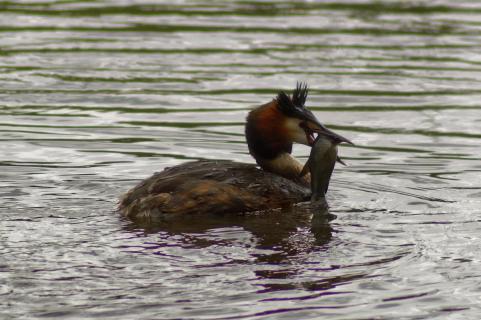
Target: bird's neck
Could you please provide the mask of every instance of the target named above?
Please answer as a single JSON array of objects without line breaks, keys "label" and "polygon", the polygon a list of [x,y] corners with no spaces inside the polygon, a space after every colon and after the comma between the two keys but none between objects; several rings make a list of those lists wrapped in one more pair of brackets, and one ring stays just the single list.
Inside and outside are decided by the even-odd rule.
[{"label": "bird's neck", "polygon": [[302,184],[310,184],[310,176],[308,175],[301,177],[300,174],[302,170],[303,165],[289,153],[281,153],[275,157],[271,159],[267,159],[256,157],[256,161],[263,170],[271,172]]},{"label": "bird's neck", "polygon": [[284,153],[290,153],[292,149],[292,142],[287,135],[287,133],[284,127],[285,117],[279,111],[277,107],[277,103],[274,99],[273,101],[254,109],[248,114],[245,129],[246,138],[250,153],[254,158],[273,159]]},{"label": "bird's neck", "polygon": [[246,138],[250,153],[262,169],[276,174],[297,182],[306,183],[306,178],[300,178],[300,173],[303,167],[303,165],[291,155],[292,147],[292,139],[290,139],[284,126],[285,122],[285,117],[278,109],[276,99],[251,111],[248,115],[245,130]]}]

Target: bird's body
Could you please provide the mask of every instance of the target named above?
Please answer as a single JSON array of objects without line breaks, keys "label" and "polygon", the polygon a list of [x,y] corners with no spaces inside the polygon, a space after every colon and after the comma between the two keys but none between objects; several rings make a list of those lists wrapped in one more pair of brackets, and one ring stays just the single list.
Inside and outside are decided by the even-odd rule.
[{"label": "bird's body", "polygon": [[[304,105],[307,95],[307,86],[298,85],[291,97],[281,91],[275,99],[252,110],[248,115],[245,130],[249,151],[261,168],[259,170],[255,165],[224,161],[205,160],[187,163],[163,170],[146,179],[123,195],[120,201],[119,210],[123,215],[132,219],[161,219],[173,216],[200,213],[237,213],[285,207],[309,199],[311,193],[309,189],[309,176],[301,178],[302,164],[291,155],[293,142],[309,145],[314,144],[314,132],[344,142],[350,141],[325,128]],[[334,164],[314,162],[316,166],[323,166],[332,171]],[[330,179],[330,174],[322,177]]]},{"label": "bird's body", "polygon": [[259,169],[254,165],[227,161],[202,160],[194,162],[190,162],[166,169],[162,172],[156,173],[133,188],[122,197],[119,209],[128,217],[134,219],[161,219],[171,215],[184,214],[194,214],[210,213],[214,214],[229,213],[238,213],[284,207],[309,199],[311,192],[307,185],[295,182],[275,174]]}]

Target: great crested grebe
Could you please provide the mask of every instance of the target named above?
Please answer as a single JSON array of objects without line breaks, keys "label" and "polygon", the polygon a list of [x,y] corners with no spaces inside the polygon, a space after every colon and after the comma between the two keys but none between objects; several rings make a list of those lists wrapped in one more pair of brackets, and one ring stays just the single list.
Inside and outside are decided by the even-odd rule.
[{"label": "great crested grebe", "polygon": [[[121,197],[118,209],[125,216],[135,220],[150,220],[163,219],[179,214],[208,213],[239,213],[277,208],[308,200],[312,194],[309,188],[309,176],[305,176],[307,169],[303,171],[303,166],[291,154],[293,142],[313,146],[316,133],[327,141],[336,141],[331,145],[327,144],[319,150],[323,154],[327,152],[330,157],[316,159],[316,167],[325,168],[330,174],[321,176],[328,184],[335,162],[340,160],[337,156],[337,148],[332,162],[332,147],[342,142],[352,143],[349,140],[331,131],[322,125],[305,105],[308,92],[307,85],[299,83],[290,98],[283,90],[273,100],[254,109],[248,114],[245,129],[245,133],[249,151],[262,170],[251,164],[238,163],[230,161],[204,160],[185,163],[154,174],[141,182]],[[327,185],[324,180],[320,185]],[[328,191],[325,186],[322,192]]]}]

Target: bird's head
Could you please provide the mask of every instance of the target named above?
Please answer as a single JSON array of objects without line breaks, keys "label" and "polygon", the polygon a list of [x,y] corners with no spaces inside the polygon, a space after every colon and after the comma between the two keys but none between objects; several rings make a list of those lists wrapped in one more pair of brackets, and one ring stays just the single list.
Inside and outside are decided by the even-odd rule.
[{"label": "bird's head", "polygon": [[308,89],[307,84],[298,83],[290,98],[284,91],[280,91],[276,99],[278,111],[281,113],[283,120],[282,122],[284,127],[283,129],[285,138],[298,143],[311,146],[314,144],[315,138],[315,134],[323,135],[328,137],[339,143],[344,142],[351,144],[353,143],[351,141],[341,136],[326,128],[305,105],[308,93]]},{"label": "bird's head", "polygon": [[338,143],[344,142],[351,143],[349,140],[333,132],[325,127],[305,105],[308,93],[308,89],[306,84],[298,83],[291,96],[282,91],[278,93],[277,97],[270,102],[253,109],[248,115],[245,130],[247,143],[251,154],[256,160],[259,165],[266,170],[276,172],[282,175],[282,171],[287,171],[288,166],[293,168],[299,165],[291,163],[289,165],[285,160],[291,160],[290,154],[292,151],[293,142],[312,146],[317,135],[323,135]]}]

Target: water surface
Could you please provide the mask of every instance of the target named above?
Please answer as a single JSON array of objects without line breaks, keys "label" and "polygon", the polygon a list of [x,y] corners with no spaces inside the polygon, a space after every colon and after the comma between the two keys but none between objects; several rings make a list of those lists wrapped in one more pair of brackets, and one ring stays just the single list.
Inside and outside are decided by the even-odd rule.
[{"label": "water surface", "polygon": [[[481,309],[480,240],[481,174],[481,5],[476,1],[372,1],[338,2],[260,1],[6,1],[0,4],[0,297],[0,318],[202,319],[477,319]],[[337,218],[313,233],[309,215],[302,209],[256,216],[181,220],[159,227],[136,225],[112,213],[120,194],[153,172],[194,159],[227,159],[251,163],[243,136],[243,121],[251,106],[270,101],[280,89],[291,90],[297,81],[307,81],[311,87],[308,105],[323,123],[357,143],[339,150],[349,166],[335,169],[328,202]],[[309,149],[296,146],[294,154],[305,162]]]}]

